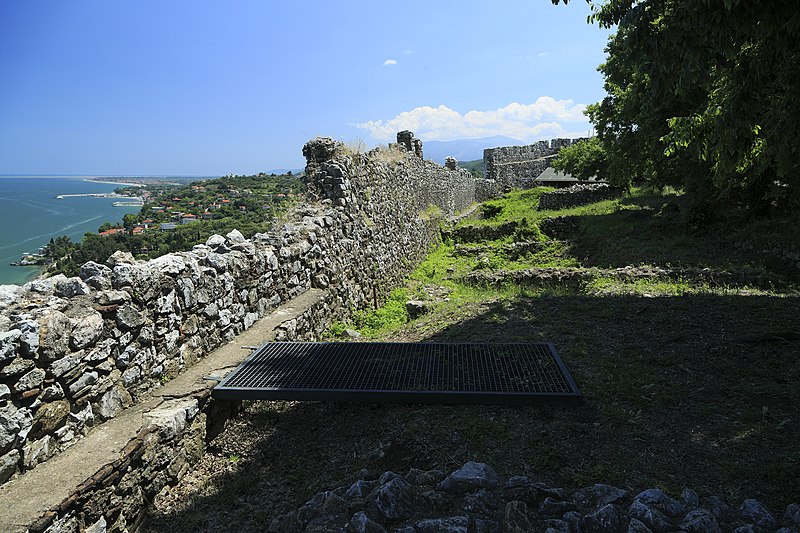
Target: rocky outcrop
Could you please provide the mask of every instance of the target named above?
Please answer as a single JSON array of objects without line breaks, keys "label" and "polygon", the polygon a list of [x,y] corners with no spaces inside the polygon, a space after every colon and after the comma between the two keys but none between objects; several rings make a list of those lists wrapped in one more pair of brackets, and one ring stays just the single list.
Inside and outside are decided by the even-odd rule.
[{"label": "rocky outcrop", "polygon": [[688,531],[711,533],[725,531],[796,531],[800,524],[800,506],[795,503],[789,504],[784,513],[774,513],[756,499],[745,499],[739,507],[730,506],[717,496],[701,497],[691,489],[684,489],[679,497],[673,497],[656,488],[633,492],[610,485],[599,483],[574,491],[556,487],[529,477],[515,475],[503,481],[491,467],[482,463],[470,462],[447,476],[441,471],[424,471],[412,469],[404,475],[388,471],[375,480],[360,479],[351,484],[317,494],[299,509],[273,520],[268,530],[273,533],[287,533],[297,531],[386,532],[484,532],[488,533],[544,531],[553,532],[570,532],[581,531],[593,533]]}]

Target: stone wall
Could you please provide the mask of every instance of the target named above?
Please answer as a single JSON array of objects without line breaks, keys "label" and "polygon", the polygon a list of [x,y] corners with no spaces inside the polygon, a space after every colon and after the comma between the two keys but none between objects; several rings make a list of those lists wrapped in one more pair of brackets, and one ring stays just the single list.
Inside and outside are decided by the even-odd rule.
[{"label": "stone wall", "polygon": [[485,149],[483,158],[484,164],[484,179],[493,180],[500,191],[516,188],[530,188],[542,172],[549,167],[552,159],[562,147],[568,146],[582,139],[566,139],[558,138],[547,141],[539,141],[530,145],[504,147]]},{"label": "stone wall", "polygon": [[288,300],[313,287],[326,289],[328,297],[307,316],[285,326],[280,338],[315,338],[333,319],[346,319],[352,310],[380,304],[385,294],[401,281],[439,238],[439,220],[469,206],[475,199],[475,180],[464,169],[450,170],[420,158],[422,144],[405,134],[393,148],[354,155],[333,139],[319,138],[306,143],[308,202],[288,213],[272,231],[246,240],[238,231],[214,236],[191,250],[141,262],[124,253],[115,253],[106,264],[86,263],[77,278],[57,276],[20,286],[2,286],[0,294],[0,483],[45,461],[133,403]]},{"label": "stone wall", "polygon": [[558,210],[570,207],[585,205],[601,201],[620,197],[623,193],[622,189],[611,187],[606,184],[578,184],[570,187],[542,194],[540,198],[538,210]]}]

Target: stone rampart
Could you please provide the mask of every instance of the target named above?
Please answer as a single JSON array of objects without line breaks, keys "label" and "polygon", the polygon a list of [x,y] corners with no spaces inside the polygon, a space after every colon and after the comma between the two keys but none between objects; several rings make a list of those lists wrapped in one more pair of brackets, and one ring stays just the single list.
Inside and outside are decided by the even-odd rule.
[{"label": "stone rampart", "polygon": [[315,338],[333,319],[346,319],[351,311],[379,304],[439,239],[439,220],[469,206],[475,199],[475,181],[466,170],[451,170],[421,159],[421,144],[406,134],[395,147],[362,154],[350,154],[341,143],[318,137],[304,146],[309,201],[288,213],[273,230],[246,240],[238,231],[210,237],[204,245],[144,262],[118,251],[105,264],[87,263],[76,278],[57,276],[18,286],[2,286],[0,295],[0,483],[36,467],[176,375],[280,305],[311,288],[326,289],[327,298],[307,316],[285,325],[278,339]]},{"label": "stone rampart", "polygon": [[612,187],[606,184],[595,184],[587,183],[585,184],[577,184],[570,187],[542,194],[540,198],[538,210],[556,210],[590,204],[604,200],[619,198],[623,193],[623,189]]},{"label": "stone rampart", "polygon": [[558,138],[547,141],[539,141],[530,145],[501,147],[485,149],[483,158],[484,164],[484,179],[493,180],[500,191],[516,188],[530,188],[542,172],[550,166],[551,161],[562,147],[568,146],[582,139],[573,139]]}]

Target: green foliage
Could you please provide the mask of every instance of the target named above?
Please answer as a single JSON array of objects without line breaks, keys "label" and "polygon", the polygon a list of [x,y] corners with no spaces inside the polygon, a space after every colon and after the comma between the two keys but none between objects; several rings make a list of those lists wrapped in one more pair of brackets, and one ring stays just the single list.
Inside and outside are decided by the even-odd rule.
[{"label": "green foliage", "polygon": [[467,161],[459,161],[458,166],[468,171],[476,178],[482,179],[484,176],[483,159],[477,159],[479,160]]},{"label": "green foliage", "polygon": [[[305,190],[305,186],[294,176],[268,176],[261,174],[252,176],[227,176],[222,178],[195,182],[180,186],[158,184],[147,187],[154,195],[138,214],[126,214],[123,218],[124,232],[109,236],[87,233],[80,243],[71,243],[67,237],[59,237],[46,247],[45,254],[54,261],[50,268],[51,273],[77,274],[81,266],[88,261],[103,263],[117,250],[130,252],[141,259],[153,258],[172,252],[190,249],[193,245],[205,242],[213,234],[225,234],[236,228],[246,237],[269,230],[275,218],[293,204],[295,194]],[[202,217],[196,222],[182,224],[178,216],[182,213]],[[160,231],[160,223],[176,222],[176,228],[166,231]],[[120,225],[106,222],[99,227],[100,232]],[[138,189],[122,188],[121,194],[140,194]],[[147,224],[148,228],[138,233],[133,233],[134,228]]]},{"label": "green foliage", "polygon": [[606,98],[587,109],[608,158],[608,176],[619,185],[646,179],[658,186],[673,185],[686,188],[702,221],[713,206],[734,202],[754,210],[800,207],[800,171],[794,134],[800,121],[800,48],[789,43],[800,42],[800,4],[779,0],[756,2],[745,0],[699,0],[692,3],[678,0],[589,0],[593,12],[589,20],[607,28],[618,27],[607,46],[608,60],[599,68],[605,79]]},{"label": "green foliage", "polygon": [[601,179],[607,178],[608,161],[605,150],[597,136],[561,149],[552,164],[555,169],[570,174],[579,179],[584,180],[594,177]]}]

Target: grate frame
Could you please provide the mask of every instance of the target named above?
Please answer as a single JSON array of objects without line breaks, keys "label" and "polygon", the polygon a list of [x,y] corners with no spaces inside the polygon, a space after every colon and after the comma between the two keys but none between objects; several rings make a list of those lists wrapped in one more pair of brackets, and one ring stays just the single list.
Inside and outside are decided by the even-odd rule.
[{"label": "grate frame", "polygon": [[552,343],[403,343],[369,342],[338,343],[334,342],[269,342],[261,345],[213,389],[212,397],[222,400],[279,400],[399,403],[492,404],[576,404],[582,401],[583,396]]}]

